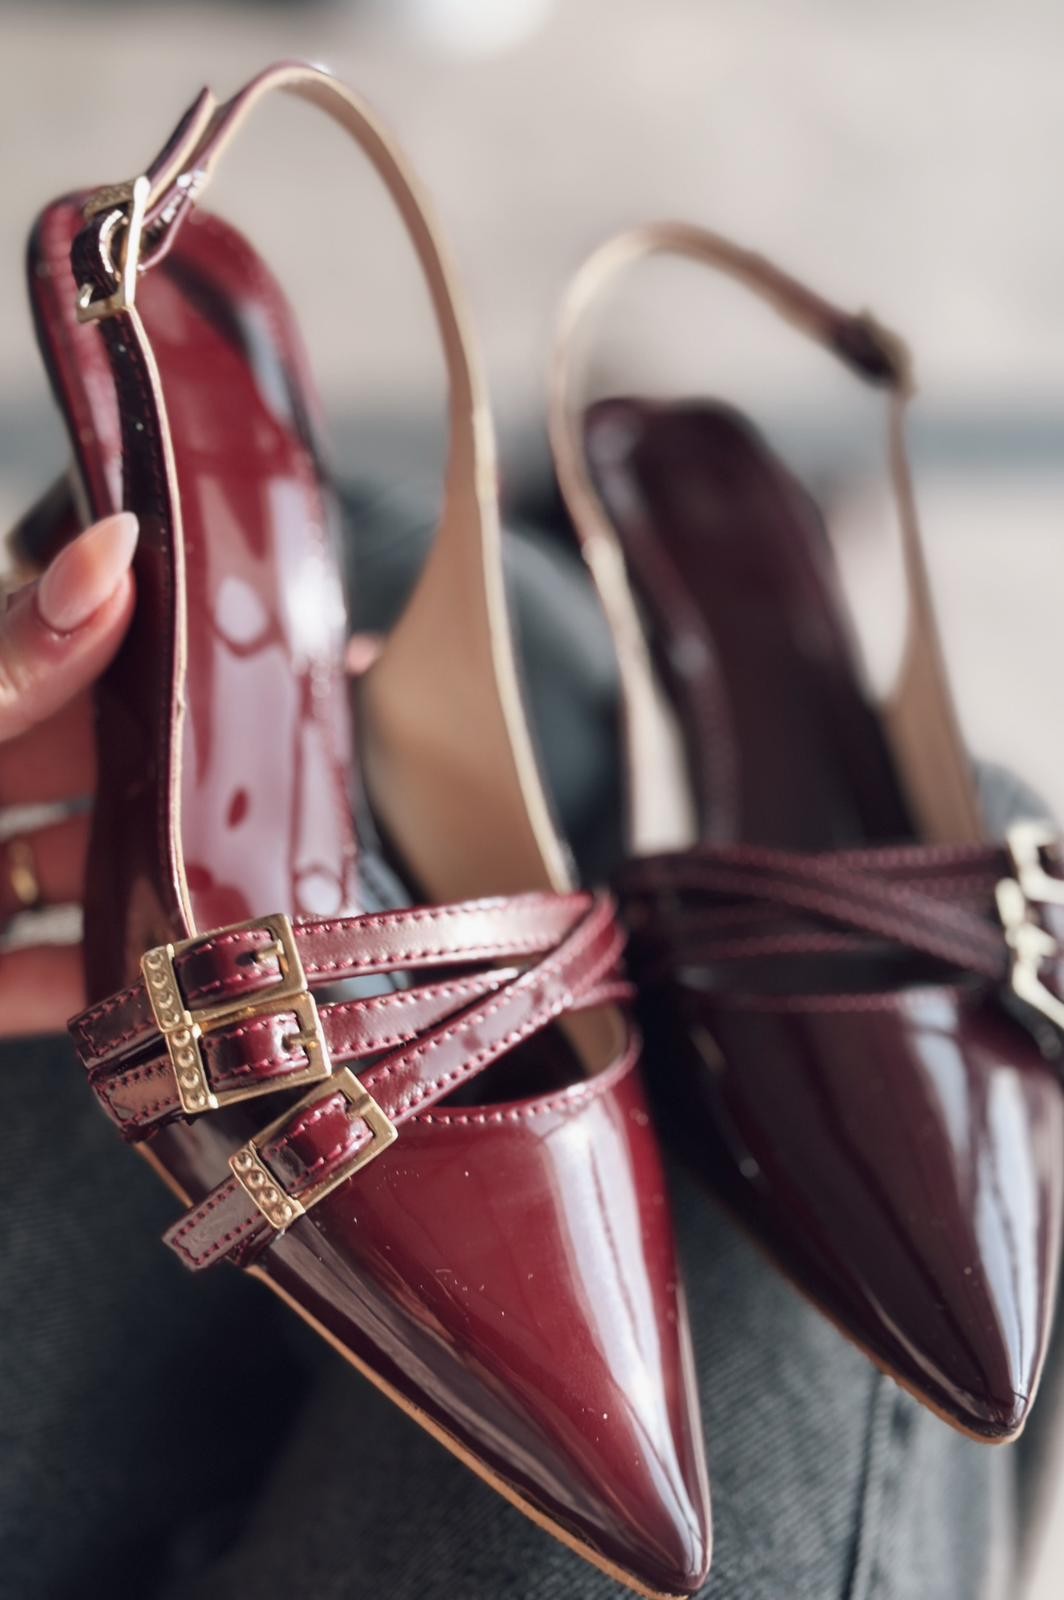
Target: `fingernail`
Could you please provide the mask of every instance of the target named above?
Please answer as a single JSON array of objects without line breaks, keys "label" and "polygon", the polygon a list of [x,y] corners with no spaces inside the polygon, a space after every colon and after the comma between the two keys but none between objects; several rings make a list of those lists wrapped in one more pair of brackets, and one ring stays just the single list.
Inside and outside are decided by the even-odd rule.
[{"label": "fingernail", "polygon": [[138,535],[138,521],[132,513],[123,512],[108,517],[86,530],[55,556],[39,582],[37,590],[37,609],[44,623],[57,633],[68,634],[85,624],[113,594],[130,566]]}]

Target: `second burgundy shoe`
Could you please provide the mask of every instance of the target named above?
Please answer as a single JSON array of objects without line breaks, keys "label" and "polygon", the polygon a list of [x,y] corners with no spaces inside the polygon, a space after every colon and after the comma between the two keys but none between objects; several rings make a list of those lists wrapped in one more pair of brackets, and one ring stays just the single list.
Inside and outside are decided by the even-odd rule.
[{"label": "second burgundy shoe", "polygon": [[[988,838],[941,662],[902,437],[910,379],[905,349],[867,317],[846,315],[757,257],[695,227],[668,224],[611,240],[579,274],[564,313],[551,426],[560,482],[615,636],[625,701],[631,857],[620,878],[659,1100],[701,1171],[796,1282],[874,1360],[949,1422],[982,1440],[1010,1440],[1021,1430],[1039,1383],[1057,1286],[1064,1168],[1059,934],[1064,885],[1055,830],[1021,825],[1003,843]],[[823,518],[810,494],[743,416],[718,400],[679,403],[601,402],[580,418],[570,400],[570,345],[577,321],[607,279],[634,259],[660,251],[686,256],[732,276],[886,396],[888,461],[908,602],[906,648],[886,706],[874,704],[859,667]]]}]

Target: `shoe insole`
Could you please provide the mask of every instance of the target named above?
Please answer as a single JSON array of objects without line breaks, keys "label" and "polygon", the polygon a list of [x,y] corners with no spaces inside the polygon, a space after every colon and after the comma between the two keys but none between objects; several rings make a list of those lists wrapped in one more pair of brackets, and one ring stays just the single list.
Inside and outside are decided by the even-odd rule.
[{"label": "shoe insole", "polygon": [[[695,655],[712,661],[723,735],[731,750],[691,751],[692,768],[726,759],[732,773],[730,834],[743,841],[800,849],[824,849],[908,835],[912,826],[875,709],[866,695],[821,514],[810,496],[741,414],[712,400],[660,406],[613,400],[591,410],[586,424],[586,448],[593,477],[619,537],[652,641],[652,655],[693,745],[704,723],[705,674],[693,680],[684,663]],[[668,596],[678,591],[684,596],[682,639]],[[654,781],[633,750],[632,784]],[[720,837],[719,819],[706,814],[704,793],[700,829]]]}]

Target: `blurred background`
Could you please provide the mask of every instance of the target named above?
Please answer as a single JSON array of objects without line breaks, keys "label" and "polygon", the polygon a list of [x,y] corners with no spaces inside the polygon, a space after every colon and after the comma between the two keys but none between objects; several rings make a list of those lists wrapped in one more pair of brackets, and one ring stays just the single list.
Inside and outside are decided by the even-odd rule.
[{"label": "blurred background", "polygon": [[[146,164],[202,81],[224,95],[269,59],[292,54],[324,62],[358,87],[393,124],[434,196],[471,299],[493,386],[506,484],[533,478],[544,462],[543,396],[552,308],[580,257],[614,227],[651,217],[690,216],[761,250],[836,301],[873,309],[912,344],[920,390],[912,427],[920,505],[962,716],[974,750],[1013,767],[1064,813],[1064,762],[1056,649],[1064,591],[1064,221],[1055,199],[1064,128],[1064,7],[1052,0],[550,0],[281,0],[193,5],[81,0],[75,5],[0,5],[0,125],[5,201],[0,220],[0,515],[5,525],[62,465],[63,450],[26,313],[21,251],[35,210],[59,191],[131,177]],[[279,106],[234,156],[212,201],[250,229],[296,300],[326,402],[336,463],[345,477],[432,475],[439,458],[442,387],[430,321],[399,229],[366,169],[297,106]],[[866,409],[852,381],[796,355],[771,317],[742,315],[689,268],[652,268],[605,321],[591,375],[596,386],[695,387],[739,398],[772,424],[798,462],[837,490],[864,473]],[[1060,1472],[1055,1520],[1030,1597],[1060,1596],[1064,1573],[1064,1470]]]}]

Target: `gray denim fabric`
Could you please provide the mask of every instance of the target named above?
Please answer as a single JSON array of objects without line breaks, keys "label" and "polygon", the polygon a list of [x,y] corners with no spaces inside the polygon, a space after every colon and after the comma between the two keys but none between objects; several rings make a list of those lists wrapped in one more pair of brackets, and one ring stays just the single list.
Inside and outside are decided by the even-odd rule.
[{"label": "gray denim fabric", "polygon": [[[991,1552],[1010,1549],[1010,1458],[959,1439],[879,1376],[776,1277],[687,1181],[679,1182],[677,1195],[713,1481],[717,1560],[705,1593],[712,1600],[990,1600],[1012,1595],[1003,1561],[991,1572]],[[518,1600],[601,1599],[619,1592],[616,1584],[586,1568],[451,1462],[444,1465],[428,1439],[387,1419],[377,1398],[368,1409],[337,1373],[324,1386],[297,1443],[257,1507],[250,1536],[221,1568],[183,1593],[207,1600],[262,1593],[279,1597],[290,1588],[328,1600],[387,1592],[395,1600],[486,1600],[509,1595]],[[347,1453],[355,1482],[374,1483],[380,1491],[357,1503],[329,1491],[330,1467],[322,1453]],[[315,1512],[298,1533],[282,1515],[292,1496]],[[299,1572],[311,1575],[300,1591]]]},{"label": "gray denim fabric", "polygon": [[[0,1593],[8,1600],[128,1595],[140,1600],[371,1600],[598,1600],[619,1590],[515,1512],[345,1365],[258,1285],[226,1270],[192,1279],[157,1242],[176,1205],[144,1164],[118,1142],[93,1105],[63,1044],[5,1048],[0,1066],[10,1100],[0,1170],[4,1312],[0,1382]],[[710,1455],[716,1539],[709,1600],[1009,1600],[1016,1450],[987,1449],[961,1439],[881,1377],[775,1274],[686,1174],[673,1182]]]},{"label": "gray denim fabric", "polygon": [[[503,1502],[376,1393],[259,1286],[226,1269],[192,1279],[157,1242],[176,1204],[97,1112],[64,1042],[48,1042],[0,1050],[7,1113],[0,1136],[0,1280],[3,1284],[0,1387],[0,1595],[5,1600],[111,1596],[177,1600],[595,1600],[620,1591]],[[1014,1600],[1015,1490],[1022,1449],[988,1449],[962,1439],[885,1380],[776,1274],[684,1171],[672,1174],[711,1465],[716,1547],[708,1600]],[[610,644],[575,563],[549,540],[524,538],[510,545],[510,576],[546,766],[579,839],[609,837],[603,809],[616,798]],[[423,524],[360,500],[358,622],[364,628],[385,627],[424,546]]]}]

